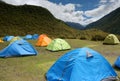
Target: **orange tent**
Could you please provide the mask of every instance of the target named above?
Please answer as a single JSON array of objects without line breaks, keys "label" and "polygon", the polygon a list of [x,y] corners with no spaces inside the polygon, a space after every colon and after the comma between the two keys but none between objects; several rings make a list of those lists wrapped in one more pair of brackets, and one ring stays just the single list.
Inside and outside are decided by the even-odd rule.
[{"label": "orange tent", "polygon": [[0,38],[0,43],[3,43],[4,41],[3,42]]},{"label": "orange tent", "polygon": [[51,40],[47,35],[43,34],[39,36],[37,41],[36,46],[47,46],[51,41]]}]

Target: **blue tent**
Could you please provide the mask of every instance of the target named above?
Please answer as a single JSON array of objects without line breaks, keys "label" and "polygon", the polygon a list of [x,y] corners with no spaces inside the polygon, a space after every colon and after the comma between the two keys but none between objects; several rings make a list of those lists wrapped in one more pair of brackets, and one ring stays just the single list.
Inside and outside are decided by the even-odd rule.
[{"label": "blue tent", "polygon": [[32,35],[29,34],[25,36],[25,37],[23,38],[27,40],[32,39]]},{"label": "blue tent", "polygon": [[10,44],[5,48],[1,51],[0,52],[0,57],[6,57],[19,56],[23,56],[27,55],[25,56],[30,55],[37,55],[37,52],[33,46],[25,40],[16,40],[18,41],[14,41],[14,42]]},{"label": "blue tent", "polygon": [[5,36],[3,39],[3,41],[9,41],[15,36]]},{"label": "blue tent", "polygon": [[120,57],[119,55],[114,64],[114,65],[119,68],[120,68]]},{"label": "blue tent", "polygon": [[35,34],[31,37],[34,39],[38,39],[39,35],[37,34]]},{"label": "blue tent", "polygon": [[67,53],[57,60],[54,65],[53,64],[51,68],[50,68],[46,74],[46,77],[47,81],[100,81],[107,78],[112,77],[116,77],[117,75],[114,70],[106,59],[99,53],[89,48],[83,47],[85,48],[79,48],[71,51]]},{"label": "blue tent", "polygon": [[7,41],[7,38],[10,36],[5,36],[3,39],[3,41]]}]

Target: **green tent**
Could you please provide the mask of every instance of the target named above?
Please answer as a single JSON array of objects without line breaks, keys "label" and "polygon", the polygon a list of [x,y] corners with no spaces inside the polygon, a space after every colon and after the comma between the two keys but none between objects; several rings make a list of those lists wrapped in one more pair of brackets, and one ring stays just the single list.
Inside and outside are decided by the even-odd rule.
[{"label": "green tent", "polygon": [[108,44],[112,45],[119,44],[120,43],[117,37],[113,34],[110,34],[104,39],[103,44]]},{"label": "green tent", "polygon": [[71,47],[65,40],[58,38],[57,38],[53,40],[52,41],[47,47],[48,50],[53,51],[57,51],[70,49]]},{"label": "green tent", "polygon": [[10,44],[15,41],[18,40],[20,40],[23,39],[17,36],[15,37],[14,37],[10,40]]}]

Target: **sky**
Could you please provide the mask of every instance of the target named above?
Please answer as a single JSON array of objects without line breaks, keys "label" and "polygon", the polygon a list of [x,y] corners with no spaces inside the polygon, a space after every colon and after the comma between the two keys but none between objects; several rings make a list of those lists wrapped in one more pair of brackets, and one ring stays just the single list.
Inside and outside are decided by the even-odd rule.
[{"label": "sky", "polygon": [[40,6],[46,8],[57,18],[66,22],[73,22],[78,23],[85,26],[89,24],[98,20],[111,12],[119,7],[120,7],[120,0],[1,0],[3,1],[10,4],[17,5],[25,5],[23,4],[33,5]]}]

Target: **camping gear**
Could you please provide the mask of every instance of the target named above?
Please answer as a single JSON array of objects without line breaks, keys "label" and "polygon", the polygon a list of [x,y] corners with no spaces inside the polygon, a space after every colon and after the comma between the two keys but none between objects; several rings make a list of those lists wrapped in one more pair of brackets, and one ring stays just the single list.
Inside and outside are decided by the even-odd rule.
[{"label": "camping gear", "polygon": [[7,38],[10,36],[5,36],[4,38],[3,36],[3,41],[7,41]]},{"label": "camping gear", "polygon": [[[46,74],[46,77],[47,81],[99,81],[103,80],[104,81],[104,79],[108,78],[115,77],[116,80],[117,75],[116,73],[110,64],[101,54],[94,50],[86,47],[83,48],[78,48],[69,52],[65,54],[56,61],[51,67]],[[88,52],[90,56],[89,58],[88,56]]]},{"label": "camping gear", "polygon": [[0,52],[0,57],[7,57],[20,56],[24,56],[33,55],[37,55],[37,52],[35,48],[29,43],[25,40],[17,40],[15,41],[10,44],[5,48],[1,51]]},{"label": "camping gear", "polygon": [[114,64],[114,65],[120,69],[120,56],[118,56]]},{"label": "camping gear", "polygon": [[23,39],[17,36],[15,37],[14,37],[10,40],[10,44],[11,43],[17,40],[21,40]]},{"label": "camping gear", "polygon": [[3,43],[4,41],[0,39],[0,43]]},{"label": "camping gear", "polygon": [[113,34],[110,34],[104,39],[103,44],[108,44],[112,45],[119,44],[120,43],[117,37]]},{"label": "camping gear", "polygon": [[3,39],[3,41],[9,41],[15,36],[5,36]]},{"label": "camping gear", "polygon": [[28,40],[32,39],[32,35],[29,34],[27,35],[22,39]]},{"label": "camping gear", "polygon": [[39,35],[38,34],[34,34],[32,37],[32,39],[36,39],[34,40],[38,39]]},{"label": "camping gear", "polygon": [[47,50],[54,51],[66,50],[71,48],[71,46],[63,39],[57,38],[53,40],[52,41],[47,47]]},{"label": "camping gear", "polygon": [[48,46],[46,45],[50,44],[51,40],[47,35],[43,34],[39,36],[37,41],[36,46]]}]

